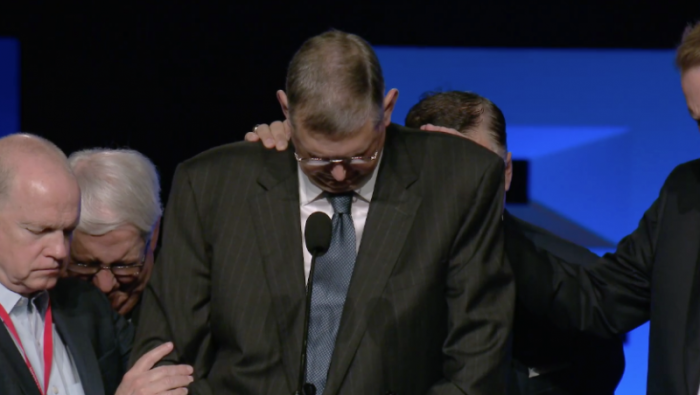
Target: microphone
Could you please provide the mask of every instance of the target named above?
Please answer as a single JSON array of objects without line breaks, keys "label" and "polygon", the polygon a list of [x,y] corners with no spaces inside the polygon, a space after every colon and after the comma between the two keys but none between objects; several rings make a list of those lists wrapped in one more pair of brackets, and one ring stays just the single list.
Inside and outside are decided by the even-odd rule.
[{"label": "microphone", "polygon": [[316,258],[325,254],[328,250],[330,246],[332,235],[332,222],[329,216],[322,212],[314,212],[308,218],[305,225],[304,236],[307,250],[311,253],[312,258],[307,282],[305,307],[304,324],[298,382],[297,388],[293,395],[315,395],[315,387],[311,384],[305,384],[305,373],[307,365],[307,349],[309,326],[314,274]]}]

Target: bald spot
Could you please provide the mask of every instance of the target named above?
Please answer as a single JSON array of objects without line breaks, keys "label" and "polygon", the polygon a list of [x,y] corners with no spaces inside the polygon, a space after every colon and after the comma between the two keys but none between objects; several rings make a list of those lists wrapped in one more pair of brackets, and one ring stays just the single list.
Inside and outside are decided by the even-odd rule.
[{"label": "bald spot", "polygon": [[[0,139],[0,203],[4,203],[19,182],[25,186],[41,184],[49,189],[61,190],[78,188],[77,182],[68,164],[65,154],[56,146],[47,140],[40,137],[28,134],[14,134]],[[53,186],[58,188],[49,188]]]}]

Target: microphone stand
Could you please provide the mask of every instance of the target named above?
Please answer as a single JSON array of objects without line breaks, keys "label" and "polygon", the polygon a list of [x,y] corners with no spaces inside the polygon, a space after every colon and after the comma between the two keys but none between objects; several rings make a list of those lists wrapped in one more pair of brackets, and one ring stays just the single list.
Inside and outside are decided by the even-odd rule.
[{"label": "microphone stand", "polygon": [[305,376],[307,365],[307,349],[309,326],[314,274],[316,259],[319,251],[313,251],[312,256],[308,280],[307,279],[304,321],[304,328],[302,342],[302,348],[300,358],[300,365],[297,389],[296,390],[293,395],[315,395],[316,389],[312,384],[305,384]]}]

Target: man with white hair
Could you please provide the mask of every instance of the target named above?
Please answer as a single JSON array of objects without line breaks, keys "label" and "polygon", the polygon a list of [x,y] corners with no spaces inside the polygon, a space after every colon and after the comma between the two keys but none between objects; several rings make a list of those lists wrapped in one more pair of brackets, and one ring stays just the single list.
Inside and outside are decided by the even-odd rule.
[{"label": "man with white hair", "polygon": [[76,279],[59,279],[68,255],[71,236],[78,223],[81,198],[79,186],[63,152],[52,143],[40,137],[24,134],[16,134],[0,139],[0,395],[62,394],[79,395],[96,395],[159,394],[169,390],[169,394],[186,394],[184,386],[192,381],[190,366],[171,366],[152,369],[153,365],[172,350],[172,344],[165,344],[148,352],[126,373],[126,365],[133,328],[111,308],[105,297],[93,287]]},{"label": "man with white hair", "polygon": [[136,321],[141,294],[150,277],[154,259],[154,250],[157,243],[162,212],[159,178],[155,166],[147,157],[134,150],[91,149],[73,153],[68,159],[81,189],[81,210],[80,221],[74,234],[71,246],[68,274],[90,281],[106,294],[115,310],[129,319]]}]

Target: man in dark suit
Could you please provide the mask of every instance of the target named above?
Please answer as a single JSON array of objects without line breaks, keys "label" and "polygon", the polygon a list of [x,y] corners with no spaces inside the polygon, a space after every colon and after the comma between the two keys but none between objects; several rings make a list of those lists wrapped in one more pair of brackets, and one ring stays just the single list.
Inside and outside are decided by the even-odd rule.
[{"label": "man in dark suit", "polygon": [[[573,266],[567,258],[548,253],[526,238],[515,235],[508,235],[509,244],[518,244],[519,255],[509,255],[518,283],[518,292],[523,295],[531,311],[548,318],[561,327],[611,336],[629,331],[650,320],[649,352],[647,384],[647,395],[695,395],[699,393],[700,381],[700,161],[696,160],[677,166],[665,182],[657,199],[644,214],[636,230],[620,242],[615,253],[606,255],[590,266]],[[691,116],[700,124],[700,24],[688,30],[678,51],[676,61],[681,73],[681,82]]]},{"label": "man in dark suit", "polygon": [[[624,372],[624,356],[621,338],[608,339],[562,331],[547,321],[531,314],[516,295],[512,371],[509,395],[612,395]],[[498,154],[505,163],[505,190],[508,191],[513,174],[512,155],[507,149],[505,117],[499,108],[489,100],[470,92],[453,91],[426,95],[408,113],[405,122],[406,127],[430,131],[449,133],[468,138]],[[539,247],[579,265],[587,265],[596,261],[598,256],[586,249],[563,239],[547,231],[519,219],[505,211],[502,216],[506,234],[514,233],[529,240]],[[289,134],[289,123],[276,122],[270,125],[260,125],[255,133],[249,133],[246,137],[247,141],[270,140],[265,147],[283,149]],[[505,244],[510,253],[518,255],[517,247],[511,246],[506,237]]]},{"label": "man in dark suit", "polygon": [[[624,353],[621,338],[608,339],[568,332],[558,329],[548,322],[530,313],[516,292],[516,309],[514,327],[513,356],[513,379],[509,394],[534,395],[612,395],[624,372]],[[412,128],[458,134],[471,139],[498,154],[506,162],[505,187],[507,192],[512,178],[512,156],[507,147],[505,118],[501,110],[489,100],[470,92],[452,91],[425,95],[407,114],[405,125]],[[578,265],[590,265],[599,257],[587,249],[563,239],[543,229],[521,220],[505,211],[503,217],[506,236],[516,234],[529,240],[538,247]],[[520,255],[517,245],[511,245],[507,236],[505,242],[509,257]]]},{"label": "man in dark suit", "polygon": [[317,210],[333,215],[333,236],[329,251],[319,259],[314,275],[306,379],[321,394],[504,394],[515,290],[508,268],[502,261],[501,215],[503,206],[503,161],[491,152],[470,141],[436,133],[409,132],[389,121],[398,93],[392,89],[385,95],[380,65],[371,47],[358,36],[332,31],[306,41],[290,63],[286,91],[277,94],[292,129],[293,151],[270,151],[257,144],[241,143],[214,148],[178,166],[164,220],[163,245],[152,279],[146,289],[132,359],[157,344],[173,339],[176,351],[166,359],[169,363],[194,363],[196,380],[189,388],[191,394],[291,394],[297,386],[304,313],[305,279],[309,274],[310,255],[304,253],[302,230],[306,216]]},{"label": "man in dark suit", "polygon": [[153,350],[124,376],[134,330],[111,307],[105,296],[90,284],[72,279],[58,279],[68,253],[70,236],[79,219],[80,190],[63,153],[53,144],[36,136],[17,134],[0,139],[0,371],[0,393],[13,395],[64,394],[76,395],[113,394],[126,395],[137,389],[143,394],[154,394],[177,388],[173,393],[184,393],[182,386],[190,382],[190,367],[151,368],[160,357],[170,352],[169,345]]},{"label": "man in dark suit", "polygon": [[[51,303],[52,313],[57,332],[71,355],[78,376],[72,383],[60,384],[51,382],[48,393],[54,393],[52,388],[58,389],[59,393],[76,394],[114,394],[126,370],[130,346],[133,340],[133,329],[104,303],[104,298],[94,286],[74,279],[59,280],[56,286],[48,292]],[[39,390],[30,371],[26,366],[23,356],[18,351],[11,333],[6,330],[0,330],[0,369],[3,373],[3,377],[0,381],[0,394],[39,394]],[[82,386],[81,390],[75,389],[78,385]]]}]

